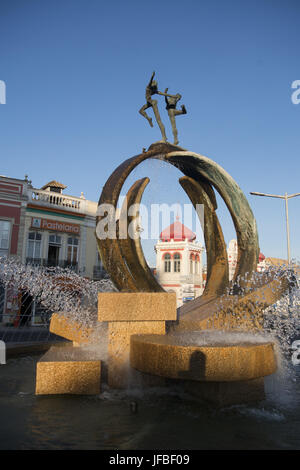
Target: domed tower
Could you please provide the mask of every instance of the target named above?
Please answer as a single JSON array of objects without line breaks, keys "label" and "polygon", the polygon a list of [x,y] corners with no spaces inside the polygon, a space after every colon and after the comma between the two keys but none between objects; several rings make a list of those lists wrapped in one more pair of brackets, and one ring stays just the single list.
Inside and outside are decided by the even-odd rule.
[{"label": "domed tower", "polygon": [[202,254],[204,249],[200,243],[196,241],[196,234],[180,222],[177,215],[176,221],[161,232],[160,238],[155,246],[156,256],[156,275],[158,280],[164,289],[169,292],[172,291],[176,292],[177,298],[177,307],[181,306],[182,304],[199,296],[203,291],[203,277]]}]

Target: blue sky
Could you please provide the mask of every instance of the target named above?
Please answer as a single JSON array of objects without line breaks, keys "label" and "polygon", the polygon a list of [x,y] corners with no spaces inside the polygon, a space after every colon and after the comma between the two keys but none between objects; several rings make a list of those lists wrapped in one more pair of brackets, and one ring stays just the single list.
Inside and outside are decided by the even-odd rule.
[{"label": "blue sky", "polygon": [[[68,185],[67,193],[79,196],[82,190],[88,199],[98,200],[103,185],[116,166],[161,138],[157,125],[152,129],[137,112],[144,103],[145,87],[154,69],[161,91],[168,87],[171,93],[181,92],[188,114],[177,119],[180,146],[215,160],[236,180],[248,199],[257,221],[261,251],[267,256],[286,258],[286,242],[284,204],[281,200],[250,196],[250,191],[280,194],[300,192],[300,106],[292,103],[292,81],[300,79],[299,53],[300,35],[300,2],[296,0],[279,1],[193,0],[154,0],[150,2],[131,0],[2,0],[0,8],[0,80],[5,81],[7,89],[6,104],[0,106],[0,174],[20,178],[27,174],[36,188],[53,178]],[[178,183],[179,172],[153,160],[142,165],[131,178],[149,175],[151,182],[145,192],[145,202],[188,203]],[[300,197],[290,200],[289,207],[292,257],[300,259]],[[222,202],[220,202],[219,215],[227,242],[235,236],[232,223]],[[162,100],[160,108],[170,142],[172,135]],[[145,247],[147,257],[153,265],[152,243]]]}]

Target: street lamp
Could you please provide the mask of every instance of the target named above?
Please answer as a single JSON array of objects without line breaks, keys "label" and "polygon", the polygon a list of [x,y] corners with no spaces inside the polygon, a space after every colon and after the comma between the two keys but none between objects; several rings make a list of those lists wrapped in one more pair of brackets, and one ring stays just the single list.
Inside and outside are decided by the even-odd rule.
[{"label": "street lamp", "polygon": [[262,193],[256,192],[250,192],[251,195],[262,196],[280,198],[285,200],[286,221],[287,241],[288,264],[290,264],[290,246],[289,227],[288,208],[288,199],[295,197],[300,195],[300,193],[296,193],[289,196],[286,192],[285,195],[275,195]]}]

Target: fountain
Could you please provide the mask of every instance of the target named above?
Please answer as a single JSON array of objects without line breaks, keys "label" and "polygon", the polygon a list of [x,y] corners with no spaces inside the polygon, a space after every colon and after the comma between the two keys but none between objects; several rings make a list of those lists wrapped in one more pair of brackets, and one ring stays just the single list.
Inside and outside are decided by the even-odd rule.
[{"label": "fountain", "polygon": [[[299,367],[290,368],[292,348],[295,363],[300,363],[298,342],[292,340],[299,338],[299,289],[292,290],[289,269],[277,269],[255,274],[259,250],[255,220],[244,194],[235,182],[218,164],[207,158],[179,147],[175,119],[176,104],[181,95],[168,96],[168,114],[172,124],[175,145],[167,143],[156,104],[150,95],[155,88],[152,77],[146,97],[147,103],[141,110],[141,115],[152,105],[164,139],[124,162],[116,169],[105,184],[99,202],[96,231],[99,252],[112,281],[92,282],[67,270],[25,266],[11,259],[0,259],[0,281],[6,285],[14,284],[17,289],[26,290],[52,312],[50,331],[66,340],[58,346],[52,346],[42,357],[29,353],[24,357],[8,358],[6,365],[0,365],[0,411],[3,427],[0,431],[0,449],[107,449],[111,450],[184,449],[299,449],[300,398],[299,389]],[[125,202],[116,216],[110,216],[109,207],[116,208],[124,182],[134,168],[148,158],[159,159],[178,167],[185,175],[179,180],[197,211],[197,204],[204,205],[204,235],[207,254],[207,281],[203,295],[177,309],[175,294],[164,292],[148,267],[142,251],[138,229],[138,212],[128,216]],[[217,205],[214,189],[221,195],[233,219],[238,241],[238,263],[233,281],[229,283],[227,255],[223,234],[217,215]],[[143,178],[132,185],[127,194],[127,206],[140,203],[149,178]],[[116,237],[103,237],[103,231],[109,231],[110,222],[116,226]],[[124,227],[135,226],[135,237],[124,237]],[[106,204],[109,212],[101,211]]]},{"label": "fountain", "polygon": [[[211,320],[203,325],[204,330],[180,330],[180,340],[174,328],[181,322],[167,321],[165,334],[155,336],[156,342],[168,339],[167,349],[177,342],[172,360],[166,356],[156,363],[168,377],[155,376],[146,372],[138,372],[132,367],[128,371],[128,387],[124,389],[109,387],[107,381],[108,350],[107,346],[108,322],[97,322],[97,292],[105,290],[112,296],[113,285],[108,282],[94,283],[74,274],[55,268],[46,283],[49,274],[45,268],[33,269],[5,259],[0,269],[0,277],[8,280],[13,276],[16,283],[34,291],[52,309],[56,308],[59,314],[53,316],[53,327],[61,319],[61,332],[74,337],[76,346],[70,347],[72,343],[62,344],[46,359],[53,362],[52,379],[48,381],[49,393],[35,395],[35,379],[42,353],[32,352],[12,357],[8,354],[6,365],[0,365],[0,413],[2,417],[0,429],[0,449],[106,449],[113,453],[117,449],[121,456],[122,450],[171,449],[299,449],[300,400],[299,387],[300,367],[292,365],[289,338],[300,338],[294,327],[294,320],[299,323],[299,290],[293,290],[291,297],[285,295],[263,312],[264,321],[263,328],[240,331],[228,321],[226,330],[222,329],[222,320],[215,318],[215,328]],[[213,352],[212,345],[221,348],[247,345],[242,356],[238,355],[234,366],[239,374],[243,365],[249,373],[248,352],[251,345],[264,347],[264,343],[271,343],[276,353],[277,372],[265,377],[266,400],[262,400],[261,384],[251,379],[252,387],[248,381],[222,382],[221,388],[216,381],[202,381],[199,371],[218,373],[220,362],[216,361],[217,369],[200,368],[205,355]],[[184,369],[183,352],[177,346],[200,348]],[[79,303],[74,291],[66,287],[76,283],[89,298],[89,302]],[[95,364],[85,371],[75,359],[101,361],[101,371]],[[99,391],[99,374],[101,374],[101,394],[91,389],[89,397],[86,390],[94,382]],[[69,371],[60,366],[63,361],[75,364]],[[148,343],[146,334],[134,337]],[[171,376],[179,363],[178,357],[182,364],[177,369],[178,377]],[[280,280],[282,273],[272,273],[272,278]],[[150,364],[144,351],[144,368]],[[57,387],[61,378],[61,389],[50,389],[51,384]],[[227,361],[229,375],[234,370]],[[246,390],[242,390],[242,383],[248,388],[245,398]],[[226,316],[233,317],[228,309]],[[286,351],[286,359],[280,351]]]},{"label": "fountain", "polygon": [[[140,154],[125,160],[109,177],[100,196],[96,220],[96,234],[99,253],[112,282],[109,289],[93,285],[92,292],[84,296],[98,299],[98,316],[84,304],[82,295],[77,296],[73,293],[78,291],[75,280],[62,276],[44,276],[43,283],[52,282],[48,289],[55,299],[58,290],[67,301],[60,304],[51,318],[50,331],[72,343],[65,347],[53,347],[37,362],[36,377],[36,395],[65,394],[100,394],[102,383],[106,382],[111,389],[126,389],[132,383],[149,387],[178,381],[197,397],[207,399],[215,404],[246,402],[264,398],[264,378],[277,370],[274,340],[264,334],[265,312],[287,292],[289,285],[286,275],[272,272],[255,275],[259,252],[258,237],[255,219],[245,196],[231,176],[213,160],[178,146],[178,135],[174,117],[187,112],[183,104],[181,112],[176,110],[176,105],[182,96],[159,92],[153,74],[146,90],[146,103],[139,112],[153,125],[145,110],[152,107],[162,134],[162,140],[151,145]],[[144,258],[138,228],[138,210],[131,216],[126,208],[139,205],[150,178],[145,177],[135,182],[128,191],[121,210],[117,210],[120,193],[126,179],[137,166],[147,159],[158,159],[176,167],[185,175],[178,180],[197,211],[200,204],[204,207],[204,235],[207,254],[207,282],[202,296],[176,309],[176,294],[165,292],[152,273]],[[230,213],[236,230],[238,247],[238,262],[233,280],[229,283],[227,252],[221,227],[217,215],[217,204],[214,189],[222,197]],[[168,143],[153,94],[165,96],[175,144]],[[65,308],[70,298],[74,301],[73,308]],[[133,227],[133,237],[128,234],[128,227]]]},{"label": "fountain", "polygon": [[[217,405],[261,400],[264,396],[264,378],[277,370],[274,340],[264,334],[265,311],[284,295],[289,286],[285,273],[255,273],[259,251],[255,219],[244,195],[232,178],[217,164],[208,158],[164,142],[151,145],[148,150],[123,162],[113,173],[104,186],[99,202],[99,208],[117,207],[120,192],[126,178],[137,165],[148,158],[157,158],[177,166],[184,174],[180,182],[196,209],[198,204],[204,204],[204,234],[207,252],[208,273],[206,286],[202,296],[176,310],[176,294],[164,292],[147,265],[141,247],[140,237],[120,237],[123,229],[138,220],[138,213],[128,217],[124,203],[116,221],[109,220],[106,212],[98,211],[96,233],[99,251],[105,267],[118,292],[98,292],[98,327],[102,328],[107,346],[107,356],[104,361],[97,353],[97,342],[101,341],[95,333],[95,326],[86,327],[71,316],[57,313],[51,317],[50,331],[73,342],[71,349],[53,348],[37,363],[36,394],[98,394],[101,389],[101,381],[105,380],[111,389],[126,389],[130,384],[155,385],[181,381],[187,390],[202,399],[207,399]],[[238,263],[233,281],[229,284],[227,254],[221,227],[216,214],[217,205],[213,187],[215,187],[227,205],[236,229],[238,244]],[[143,178],[132,185],[126,196],[127,207],[140,202],[149,178]],[[107,232],[110,222],[117,222],[117,237],[103,236],[100,228]]]}]

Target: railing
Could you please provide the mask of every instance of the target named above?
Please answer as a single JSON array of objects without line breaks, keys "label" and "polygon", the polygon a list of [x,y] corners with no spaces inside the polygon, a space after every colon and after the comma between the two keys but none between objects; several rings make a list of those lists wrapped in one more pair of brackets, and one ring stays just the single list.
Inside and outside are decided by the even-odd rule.
[{"label": "railing", "polygon": [[103,267],[101,266],[94,266],[93,271],[93,279],[95,280],[99,280],[104,278],[107,277],[107,273]]},{"label": "railing", "polygon": [[71,263],[66,260],[61,260],[57,262],[52,261],[47,259],[37,258],[26,258],[26,264],[29,264],[33,266],[54,267],[59,267],[69,269],[77,273],[78,273],[78,263]]},{"label": "railing", "polygon": [[33,266],[42,266],[46,265],[43,263],[47,260],[44,259],[38,258],[31,258],[27,257],[26,260],[26,264],[29,264]]},{"label": "railing", "polygon": [[78,273],[79,267],[78,268],[78,263],[71,263],[67,261],[64,261],[63,263],[63,267],[67,269],[69,269],[77,273]]},{"label": "railing", "polygon": [[55,206],[69,211],[82,212],[85,210],[85,200],[83,199],[52,192],[34,189],[29,191],[29,201],[33,203],[37,203],[40,205],[51,207]]}]

